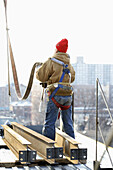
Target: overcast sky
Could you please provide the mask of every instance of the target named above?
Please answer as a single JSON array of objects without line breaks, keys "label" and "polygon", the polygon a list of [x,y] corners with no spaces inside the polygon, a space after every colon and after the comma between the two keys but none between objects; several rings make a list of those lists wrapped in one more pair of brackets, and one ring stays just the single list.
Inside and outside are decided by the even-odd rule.
[{"label": "overcast sky", "polygon": [[[85,63],[102,64],[113,64],[113,0],[7,0],[8,2],[7,6],[8,18],[8,24],[9,32],[18,75],[20,83],[27,83],[32,66],[35,62],[39,61],[43,62],[53,55],[55,50],[55,44],[63,38],[67,38],[69,41],[69,48],[67,52],[71,55],[71,63],[76,63],[76,56],[83,56]],[[4,5],[2,0],[0,0],[0,85],[7,83],[7,56],[6,31],[4,9]],[[12,75],[12,71],[10,74]]]}]

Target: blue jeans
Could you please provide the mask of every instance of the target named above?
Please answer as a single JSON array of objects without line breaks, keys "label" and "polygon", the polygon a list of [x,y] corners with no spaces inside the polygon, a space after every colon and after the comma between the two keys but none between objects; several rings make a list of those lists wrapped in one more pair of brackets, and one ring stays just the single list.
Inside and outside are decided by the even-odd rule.
[{"label": "blue jeans", "polygon": [[[47,104],[47,108],[45,121],[43,129],[43,135],[53,140],[55,140],[55,123],[57,119],[58,115],[58,110],[59,110],[58,108],[51,99],[50,99]],[[62,110],[61,112],[62,112],[61,116],[62,116],[63,123],[63,127],[65,132],[66,133],[70,136],[74,138],[75,138],[73,126],[72,115],[72,105],[70,108],[66,110]],[[72,97],[70,96],[54,96],[55,100],[59,103],[63,105],[71,105],[72,99]]]}]

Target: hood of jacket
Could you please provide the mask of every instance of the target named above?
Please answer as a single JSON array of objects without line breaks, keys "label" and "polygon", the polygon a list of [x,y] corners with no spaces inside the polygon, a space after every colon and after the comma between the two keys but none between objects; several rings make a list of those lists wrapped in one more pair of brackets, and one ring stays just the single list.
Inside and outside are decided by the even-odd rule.
[{"label": "hood of jacket", "polygon": [[58,52],[54,54],[52,58],[55,58],[63,62],[65,63],[63,64],[68,64],[69,66],[70,62],[70,56],[66,53]]}]

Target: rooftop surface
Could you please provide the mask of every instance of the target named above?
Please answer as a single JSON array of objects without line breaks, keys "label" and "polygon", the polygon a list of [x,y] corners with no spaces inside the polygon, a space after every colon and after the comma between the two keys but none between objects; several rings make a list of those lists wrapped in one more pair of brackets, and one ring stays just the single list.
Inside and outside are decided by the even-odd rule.
[{"label": "rooftop surface", "polygon": [[[76,165],[70,164],[72,163],[61,165],[63,164],[54,165],[50,165],[46,163],[41,163],[43,164],[39,165],[38,164],[32,167],[28,167],[27,165],[19,168],[20,167],[4,168],[2,166],[2,169],[33,169],[33,170],[37,169],[42,170],[40,169],[47,170],[45,169],[60,170],[60,169],[67,170],[79,169],[81,170],[88,169],[92,170],[93,168],[93,162],[95,159],[95,147],[96,145],[95,140],[92,139],[81,134],[76,132],[76,141],[78,141],[80,142],[79,147],[82,148],[87,148],[88,153],[87,157],[87,161],[86,165],[82,165],[80,164]],[[1,148],[0,151],[0,164],[4,162],[8,162],[6,163],[10,165],[11,162],[13,166],[13,163],[18,159],[15,156],[9,149]],[[101,168],[112,168],[112,166],[109,157],[108,153],[106,152],[103,159],[101,163]],[[99,161],[105,149],[105,145],[99,142],[98,143],[98,159]],[[113,157],[113,148],[111,147],[109,147],[109,152],[112,159]],[[0,145],[5,145],[5,144],[0,136]],[[37,155],[38,158],[41,162],[42,160],[42,158]]]}]

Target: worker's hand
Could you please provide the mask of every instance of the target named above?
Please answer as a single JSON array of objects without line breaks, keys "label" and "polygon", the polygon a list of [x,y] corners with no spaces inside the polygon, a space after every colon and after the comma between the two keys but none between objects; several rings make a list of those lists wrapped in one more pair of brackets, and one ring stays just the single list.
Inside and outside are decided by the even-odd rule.
[{"label": "worker's hand", "polygon": [[40,83],[40,86],[41,84],[43,88],[46,88],[47,87],[47,83]]}]

